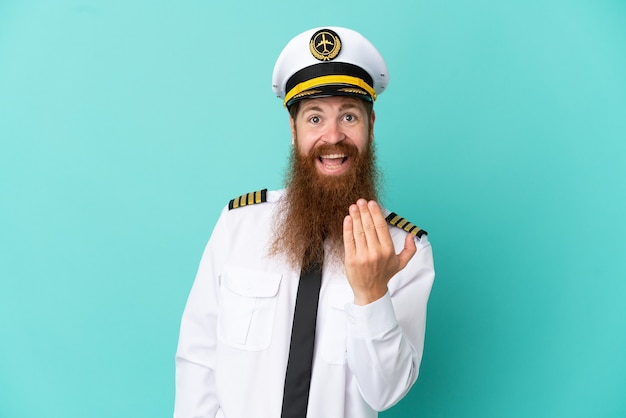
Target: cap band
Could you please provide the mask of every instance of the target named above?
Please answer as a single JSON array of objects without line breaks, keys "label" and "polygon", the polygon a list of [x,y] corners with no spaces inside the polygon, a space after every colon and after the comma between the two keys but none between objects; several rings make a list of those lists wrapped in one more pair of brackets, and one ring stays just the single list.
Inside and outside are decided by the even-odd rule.
[{"label": "cap band", "polygon": [[289,101],[296,95],[314,87],[332,84],[342,84],[358,86],[366,91],[372,98],[372,100],[376,100],[376,93],[372,87],[362,79],[356,77],[344,75],[327,75],[314,78],[300,83],[295,86],[285,95],[284,103],[285,107]]},{"label": "cap band", "polygon": [[314,64],[303,68],[293,74],[285,83],[285,92],[289,92],[294,87],[301,82],[323,76],[330,75],[343,75],[356,77],[364,81],[368,84],[373,87],[374,83],[370,74],[362,68],[356,65],[350,63],[338,62],[332,61],[334,62],[327,62]]}]

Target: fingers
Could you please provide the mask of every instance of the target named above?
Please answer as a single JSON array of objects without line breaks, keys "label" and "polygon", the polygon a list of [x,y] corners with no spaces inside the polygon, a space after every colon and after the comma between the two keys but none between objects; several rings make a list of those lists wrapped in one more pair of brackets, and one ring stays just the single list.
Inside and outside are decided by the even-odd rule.
[{"label": "fingers", "polygon": [[350,206],[349,210],[349,214],[344,220],[344,246],[346,251],[346,255],[364,255],[368,253],[385,257],[384,254],[390,257],[397,257],[397,263],[398,271],[405,267],[416,252],[416,247],[413,235],[409,234],[406,236],[403,250],[396,256],[395,249],[387,223],[378,204],[374,201],[367,202],[365,199],[359,199],[356,203]]},{"label": "fingers", "polygon": [[383,215],[379,206],[375,201],[369,201],[367,204],[376,234],[376,240],[386,247],[393,246],[386,219]]},{"label": "fingers", "polygon": [[356,243],[354,238],[353,221],[352,217],[349,215],[344,218],[343,227],[343,233],[344,247],[346,256],[353,256],[356,252]]},{"label": "fingers", "polygon": [[403,249],[397,255],[388,225],[377,203],[373,201],[368,202],[360,198],[356,203],[350,206],[348,215],[344,218],[343,227],[343,237],[345,253],[344,263],[346,270],[346,275],[355,295],[355,304],[365,304],[378,299],[386,291],[389,280],[399,271],[404,269],[417,250],[413,235],[407,234]]},{"label": "fingers", "polygon": [[354,241],[356,252],[360,249],[367,248],[367,242],[365,228],[362,217],[362,212],[360,208],[363,204],[364,200],[360,198],[356,205],[355,203],[349,207],[349,216],[351,219],[352,229],[352,233]]},{"label": "fingers", "polygon": [[364,248],[381,245],[384,247],[388,247],[392,246],[391,238],[388,230],[387,223],[377,203],[373,201],[368,202],[363,199],[359,199],[355,204],[350,206],[349,213],[352,219],[354,236],[356,245]]}]

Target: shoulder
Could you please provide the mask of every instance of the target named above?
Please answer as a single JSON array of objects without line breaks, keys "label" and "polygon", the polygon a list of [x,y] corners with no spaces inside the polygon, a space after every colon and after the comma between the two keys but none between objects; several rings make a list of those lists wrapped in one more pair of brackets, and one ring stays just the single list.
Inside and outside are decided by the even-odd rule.
[{"label": "shoulder", "polygon": [[268,191],[268,189],[262,189],[256,191],[250,192],[236,197],[230,200],[228,206],[228,210],[238,209],[243,207],[265,203],[273,203],[277,201],[280,197],[284,191]]},{"label": "shoulder", "polygon": [[423,229],[410,222],[405,218],[401,216],[394,212],[390,212],[386,217],[386,221],[391,225],[401,229],[408,233],[412,234],[420,239],[428,233]]}]

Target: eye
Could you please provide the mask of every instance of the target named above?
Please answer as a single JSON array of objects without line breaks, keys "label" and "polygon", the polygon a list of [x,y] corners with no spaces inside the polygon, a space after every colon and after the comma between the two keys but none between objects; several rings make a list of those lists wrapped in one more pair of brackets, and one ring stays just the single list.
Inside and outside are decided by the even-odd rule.
[{"label": "eye", "polygon": [[309,118],[309,121],[314,124],[318,124],[320,121],[320,120],[319,116],[313,116]]},{"label": "eye", "polygon": [[346,114],[344,117],[344,118],[347,122],[351,122],[357,119],[355,117],[353,114]]}]

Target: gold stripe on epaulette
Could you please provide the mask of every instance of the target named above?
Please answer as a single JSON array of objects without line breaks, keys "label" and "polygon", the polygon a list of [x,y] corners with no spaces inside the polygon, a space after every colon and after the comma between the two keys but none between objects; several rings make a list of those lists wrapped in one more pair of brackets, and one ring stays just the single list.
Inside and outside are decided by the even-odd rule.
[{"label": "gold stripe on epaulette", "polygon": [[404,218],[392,212],[386,218],[388,223],[416,236],[421,238],[421,236],[427,234],[427,232],[413,224]]},{"label": "gold stripe on epaulette", "polygon": [[266,202],[267,196],[267,189],[263,189],[258,191],[245,194],[231,200],[228,206],[229,210],[239,208],[244,206],[256,204]]}]

